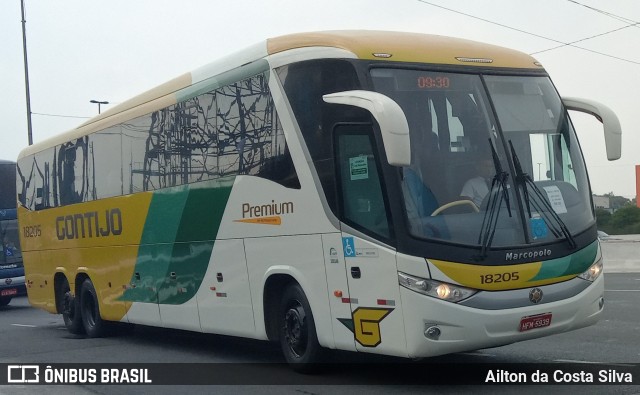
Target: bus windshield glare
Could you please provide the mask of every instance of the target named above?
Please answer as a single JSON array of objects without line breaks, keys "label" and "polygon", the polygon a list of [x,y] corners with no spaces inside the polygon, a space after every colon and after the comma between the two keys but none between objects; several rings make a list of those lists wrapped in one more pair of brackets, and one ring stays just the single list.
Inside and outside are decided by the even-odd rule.
[{"label": "bus windshield glare", "polygon": [[402,169],[402,191],[411,235],[420,238],[481,246],[490,233],[494,247],[551,242],[569,237],[586,229],[594,223],[594,215],[589,203],[589,189],[585,167],[572,126],[567,117],[558,94],[547,77],[464,74],[402,69],[372,69],[371,74],[375,90],[395,100],[404,110],[409,125],[411,142],[411,165]]}]

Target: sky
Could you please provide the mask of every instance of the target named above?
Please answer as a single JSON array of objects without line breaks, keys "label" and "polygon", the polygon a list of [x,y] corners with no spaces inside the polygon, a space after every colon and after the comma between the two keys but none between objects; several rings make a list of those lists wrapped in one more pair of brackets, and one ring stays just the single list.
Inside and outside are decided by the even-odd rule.
[{"label": "sky", "polygon": [[[640,137],[634,117],[640,110],[640,0],[349,0],[238,0],[230,1],[208,0],[25,0],[26,30],[31,101],[33,140],[38,142],[75,127],[98,113],[98,107],[89,100],[109,101],[110,105],[117,104],[179,75],[271,37],[298,32],[344,29],[405,31],[459,37],[507,47],[531,54],[542,63],[562,96],[582,97],[598,101],[610,107],[619,117],[623,133],[622,158],[612,162],[607,161],[601,124],[592,117],[579,113],[571,114],[583,150],[594,194],[613,193],[630,198],[635,197],[635,165],[640,164]],[[0,131],[0,159],[14,160],[28,143],[20,0],[0,0],[0,117],[3,121]]]}]

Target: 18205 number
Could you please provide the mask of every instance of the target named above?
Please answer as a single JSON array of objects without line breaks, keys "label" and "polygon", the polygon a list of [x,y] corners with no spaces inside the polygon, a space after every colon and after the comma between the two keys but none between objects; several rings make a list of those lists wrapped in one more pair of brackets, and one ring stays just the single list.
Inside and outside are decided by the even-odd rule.
[{"label": "18205 number", "polygon": [[42,233],[41,229],[41,225],[34,225],[32,226],[27,226],[23,227],[23,236],[26,238],[40,237]]},{"label": "18205 number", "polygon": [[482,275],[480,277],[481,284],[488,284],[505,282],[516,281],[520,278],[519,272],[507,272],[503,273],[497,273]]}]

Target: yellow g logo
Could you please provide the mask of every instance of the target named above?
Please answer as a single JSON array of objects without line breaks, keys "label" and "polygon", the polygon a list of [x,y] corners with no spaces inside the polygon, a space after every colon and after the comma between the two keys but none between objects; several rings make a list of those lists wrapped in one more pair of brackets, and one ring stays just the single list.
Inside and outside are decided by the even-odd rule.
[{"label": "yellow g logo", "polygon": [[365,308],[359,307],[354,311],[352,313],[352,319],[340,319],[338,320],[354,333],[355,338],[358,343],[365,347],[377,347],[381,342],[380,322],[393,311],[393,309],[383,308]]}]

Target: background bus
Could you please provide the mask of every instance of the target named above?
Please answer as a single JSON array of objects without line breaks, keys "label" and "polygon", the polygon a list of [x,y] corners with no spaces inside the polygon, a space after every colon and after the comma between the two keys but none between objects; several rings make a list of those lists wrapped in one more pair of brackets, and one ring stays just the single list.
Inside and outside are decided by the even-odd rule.
[{"label": "background bus", "polygon": [[20,247],[16,211],[16,163],[0,159],[0,240],[2,241],[0,245],[0,306],[5,306],[10,303],[11,299],[16,296],[26,295],[23,261]]},{"label": "background bus", "polygon": [[[30,303],[54,313],[62,313],[69,331],[100,337],[113,322],[153,325],[279,341],[287,361],[302,364],[318,360],[322,347],[409,357],[423,357],[501,345],[576,329],[596,322],[603,308],[602,262],[586,168],[567,108],[591,113],[603,120],[609,160],[620,156],[620,127],[614,114],[596,102],[560,98],[543,67],[531,56],[507,49],[453,38],[396,32],[347,31],[300,34],[274,38],[178,78],[107,111],[74,130],[23,150],[18,161],[18,200]],[[478,204],[461,195],[466,179],[474,179],[480,162],[488,162],[489,181]],[[533,172],[543,163],[547,172]]]}]

